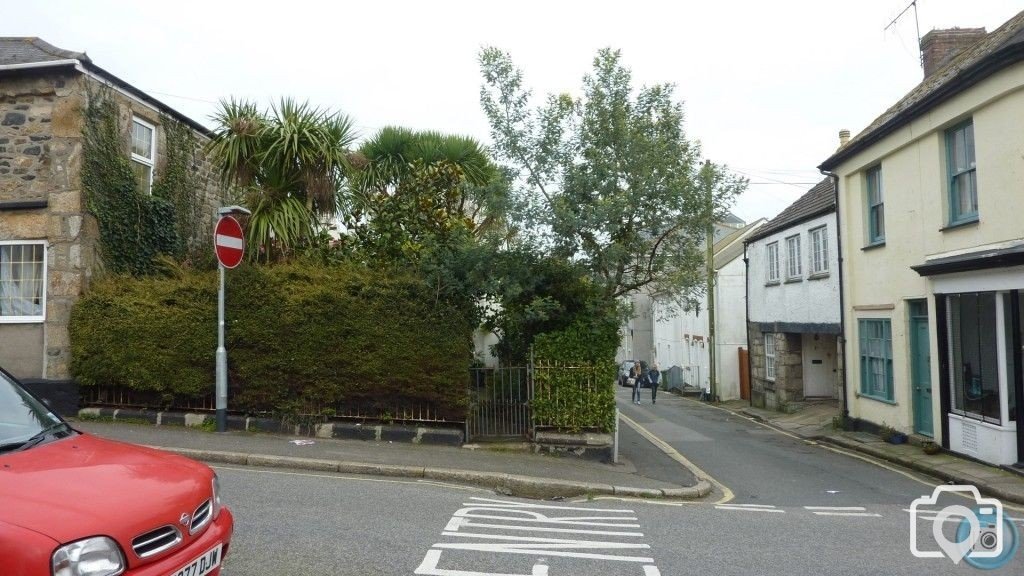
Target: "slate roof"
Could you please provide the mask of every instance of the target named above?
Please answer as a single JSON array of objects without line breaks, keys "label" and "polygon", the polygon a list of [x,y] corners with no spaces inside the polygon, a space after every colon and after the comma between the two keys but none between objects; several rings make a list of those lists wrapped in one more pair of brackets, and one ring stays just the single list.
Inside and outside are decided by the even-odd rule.
[{"label": "slate roof", "polygon": [[[208,128],[95,64],[86,53],[69,51],[54,46],[36,37],[0,37],[0,66],[38,64],[41,69],[49,63],[64,60],[76,60],[81,64],[81,68],[101,78],[168,115],[172,116],[185,123],[201,134],[208,136],[212,135]],[[23,66],[4,73],[17,74],[34,70],[34,66]]]},{"label": "slate roof", "polygon": [[63,60],[78,60],[84,62],[92,62],[85,53],[68,51],[56,47],[36,37],[0,37],[0,65],[23,64],[58,61]]},{"label": "slate roof", "polygon": [[818,216],[836,211],[835,190],[831,177],[826,177],[778,215],[763,226],[753,235],[744,242],[749,243]]},{"label": "slate roof", "polygon": [[1024,11],[1022,11],[929,76],[819,166],[822,170],[831,170],[850,157],[941,102],[966,89],[999,70],[1024,58]]}]

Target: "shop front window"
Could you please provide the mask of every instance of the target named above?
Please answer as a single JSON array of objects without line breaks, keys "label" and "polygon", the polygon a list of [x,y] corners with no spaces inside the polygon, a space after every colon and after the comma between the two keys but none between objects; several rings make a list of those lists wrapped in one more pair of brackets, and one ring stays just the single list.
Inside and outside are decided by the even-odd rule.
[{"label": "shop front window", "polygon": [[999,424],[1001,419],[998,347],[996,292],[982,293],[966,293],[947,296],[948,313],[949,379],[952,388],[953,412],[968,417]]}]

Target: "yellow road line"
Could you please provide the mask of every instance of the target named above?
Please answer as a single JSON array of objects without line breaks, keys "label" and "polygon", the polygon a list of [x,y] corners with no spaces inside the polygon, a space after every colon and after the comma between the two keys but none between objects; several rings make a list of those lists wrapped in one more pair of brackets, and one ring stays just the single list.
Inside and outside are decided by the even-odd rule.
[{"label": "yellow road line", "polygon": [[[723,411],[773,431],[777,433],[800,441],[806,444],[817,446],[825,450],[861,460],[868,463],[901,475],[916,482],[933,488],[937,485],[945,483],[937,477],[931,481],[925,480],[917,475],[927,475],[921,472],[912,472],[869,456],[841,448],[825,445],[819,442],[803,438],[738,412],[722,407],[707,404],[686,398],[681,398],[686,401],[698,405]],[[1024,512],[1024,508],[1013,504],[1003,503],[1003,508]],[[968,500],[972,498],[957,492],[952,492],[956,495]]]},{"label": "yellow road line", "polygon": [[723,495],[721,499],[714,504],[720,504],[728,502],[735,498],[734,493],[727,487],[715,479],[709,474],[694,464],[664,441],[624,414],[620,412],[620,418],[662,451],[671,458],[690,470],[697,476],[698,480],[703,478],[719,489]]}]

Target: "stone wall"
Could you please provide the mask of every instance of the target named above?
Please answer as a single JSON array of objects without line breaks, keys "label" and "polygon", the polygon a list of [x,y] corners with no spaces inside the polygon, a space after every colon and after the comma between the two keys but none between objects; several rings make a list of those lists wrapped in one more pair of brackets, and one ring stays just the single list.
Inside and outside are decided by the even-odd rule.
[{"label": "stone wall", "polygon": [[803,389],[802,342],[801,334],[791,333],[775,333],[775,381],[767,379],[765,357],[764,334],[754,323],[748,323],[748,332],[750,347],[751,375],[751,402],[753,406],[784,411],[789,404],[803,399]]},{"label": "stone wall", "polygon": [[[65,380],[69,377],[70,344],[68,330],[71,309],[78,296],[87,289],[91,278],[102,269],[96,220],[87,213],[81,185],[83,111],[88,94],[101,88],[100,82],[70,71],[52,69],[0,77],[0,240],[45,240],[47,244],[46,322],[41,325],[41,338],[24,338],[25,331],[37,332],[23,324],[0,324],[0,366],[10,366],[17,377]],[[210,241],[215,210],[221,205],[224,194],[212,168],[202,152],[206,137],[196,131],[197,144],[192,164],[200,183],[196,196],[201,222],[192,244],[198,246]],[[160,126],[164,116],[161,111],[118,92],[111,91],[120,108],[120,118],[127,154],[132,114],[137,115],[157,126],[157,150],[155,178],[159,179],[165,159],[166,138]],[[46,202],[45,207],[25,207],[11,202]]]}]

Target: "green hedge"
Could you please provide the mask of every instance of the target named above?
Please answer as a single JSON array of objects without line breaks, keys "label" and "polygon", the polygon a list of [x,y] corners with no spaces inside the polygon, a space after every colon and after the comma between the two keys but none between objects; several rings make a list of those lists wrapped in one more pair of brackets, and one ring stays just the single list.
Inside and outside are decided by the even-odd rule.
[{"label": "green hedge", "polygon": [[535,397],[532,404],[533,412],[539,424],[569,431],[578,431],[590,429],[611,432],[615,424],[615,393],[614,384],[617,369],[614,356],[619,343],[618,319],[612,309],[607,314],[578,320],[564,330],[539,335],[534,342],[535,366]]},{"label": "green hedge", "polygon": [[[245,266],[227,273],[227,343],[231,389],[230,409],[251,412],[326,413],[352,405],[377,407],[382,415],[397,406],[430,406],[443,418],[461,421],[465,416],[467,367],[471,358],[471,324],[466,313],[438,304],[434,292],[420,280],[407,274],[348,267],[321,267],[295,264],[270,267]],[[74,307],[71,323],[73,377],[83,386],[113,385],[160,394],[164,399],[205,396],[213,389],[216,331],[217,272],[184,272],[173,278],[130,278],[119,276],[96,282]]]}]

